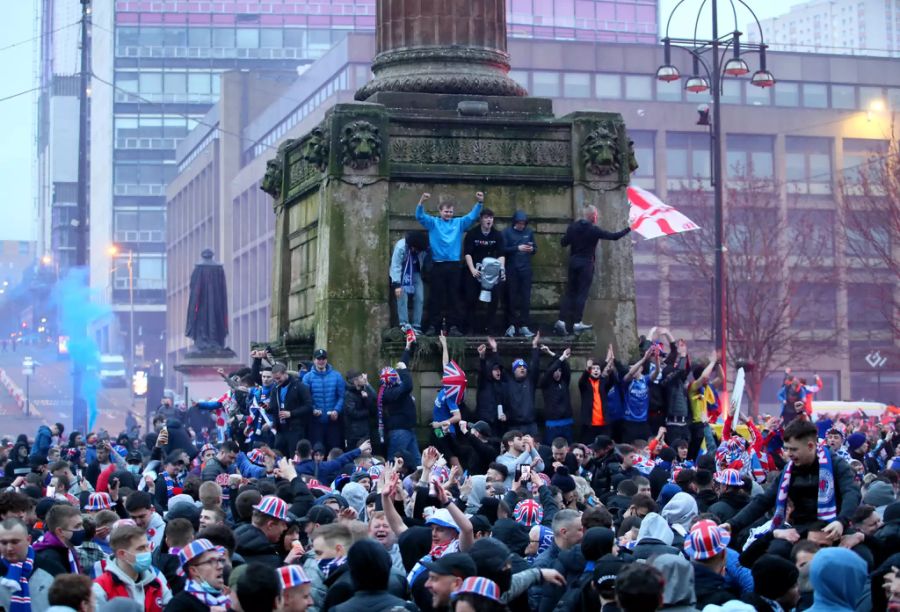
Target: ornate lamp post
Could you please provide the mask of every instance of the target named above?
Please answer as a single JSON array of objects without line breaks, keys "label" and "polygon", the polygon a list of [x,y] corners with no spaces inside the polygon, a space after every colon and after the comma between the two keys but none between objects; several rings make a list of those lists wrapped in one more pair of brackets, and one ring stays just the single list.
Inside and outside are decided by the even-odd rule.
[{"label": "ornate lamp post", "polygon": [[[760,41],[764,40],[759,22],[755,14],[744,0],[728,0],[734,16],[734,31],[719,36],[718,13],[718,0],[709,0],[712,16],[712,37],[708,40],[697,39],[697,29],[706,0],[702,0],[696,18],[693,38],[669,38],[669,29],[674,15],[686,0],[681,0],[669,14],[664,41],[664,63],[657,69],[657,79],[666,82],[680,80],[681,74],[671,60],[671,51],[673,46],[689,53],[692,59],[692,74],[685,82],[684,89],[694,93],[712,92],[712,120],[709,120],[708,111],[701,109],[699,125],[709,125],[711,142],[711,178],[714,189],[715,259],[714,285],[715,297],[715,344],[720,353],[723,369],[726,373],[727,321],[727,312],[723,205],[724,201],[724,184],[722,166],[722,133],[720,117],[720,103],[724,77],[738,78],[750,73],[750,68],[743,56],[748,52],[759,54],[759,68],[751,77],[751,84],[763,88],[775,85],[775,78],[766,66],[766,44],[762,43],[741,43],[741,33],[738,29],[736,3],[742,5],[753,16],[760,33]],[[726,59],[730,50],[731,57]]]}]

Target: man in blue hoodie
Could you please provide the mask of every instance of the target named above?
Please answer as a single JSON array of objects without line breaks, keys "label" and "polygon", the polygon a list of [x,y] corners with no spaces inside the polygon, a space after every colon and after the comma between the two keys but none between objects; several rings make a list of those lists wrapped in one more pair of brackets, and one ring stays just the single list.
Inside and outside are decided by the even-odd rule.
[{"label": "man in blue hoodie", "polygon": [[50,426],[40,425],[36,433],[35,440],[30,455],[32,457],[38,457],[46,459],[51,446],[59,445],[59,439],[65,429],[62,423],[56,423]]},{"label": "man in blue hoodie", "polygon": [[428,318],[431,323],[425,335],[436,335],[435,326],[441,327],[444,319],[449,327],[448,335],[461,336],[459,325],[461,277],[461,250],[464,231],[478,219],[483,205],[484,197],[483,192],[476,192],[476,204],[467,216],[454,218],[454,204],[448,201],[442,202],[439,207],[439,216],[430,216],[425,213],[424,203],[432,196],[428,193],[423,193],[417,205],[415,213],[416,218],[428,232],[433,264],[431,273],[428,312]]},{"label": "man in blue hoodie", "polygon": [[506,258],[507,288],[508,295],[507,310],[507,329],[505,335],[511,337],[517,334],[530,339],[535,334],[529,329],[530,319],[530,307],[532,283],[532,259],[536,252],[536,245],[533,231],[527,227],[528,219],[525,211],[517,210],[513,215],[512,224],[503,231],[504,251]]},{"label": "man in blue hoodie", "polygon": [[309,437],[314,446],[317,442],[324,445],[326,449],[339,448],[343,446],[343,438],[341,420],[341,414],[343,410],[345,385],[342,374],[333,368],[328,362],[326,349],[319,348],[314,352],[314,367],[303,378],[303,382],[309,387],[312,398],[313,408],[312,415],[309,421]]}]

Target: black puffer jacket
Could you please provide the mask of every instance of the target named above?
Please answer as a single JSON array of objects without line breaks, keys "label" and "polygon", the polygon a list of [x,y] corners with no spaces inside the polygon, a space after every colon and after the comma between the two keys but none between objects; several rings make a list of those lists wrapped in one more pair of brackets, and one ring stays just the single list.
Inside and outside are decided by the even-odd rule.
[{"label": "black puffer jacket", "polygon": [[504,384],[504,408],[507,418],[507,426],[512,429],[526,425],[533,425],[536,421],[535,394],[539,373],[539,366],[540,352],[539,348],[533,348],[530,361],[527,367],[527,373],[524,379],[517,381],[512,372]]},{"label": "black puffer jacket", "polygon": [[731,491],[727,491],[720,496],[719,500],[709,506],[707,511],[716,514],[719,518],[721,522],[728,522],[749,503],[749,496],[743,492]]},{"label": "black puffer jacket", "polygon": [[245,559],[246,563],[260,563],[276,569],[282,565],[282,560],[276,545],[270,542],[262,531],[251,524],[244,524],[235,531],[236,551]]},{"label": "black puffer jacket", "polygon": [[376,391],[367,383],[363,389],[357,389],[355,385],[347,382],[344,398],[344,414],[345,435],[349,448],[356,447],[365,439],[373,439],[377,433],[374,416],[376,412]]}]

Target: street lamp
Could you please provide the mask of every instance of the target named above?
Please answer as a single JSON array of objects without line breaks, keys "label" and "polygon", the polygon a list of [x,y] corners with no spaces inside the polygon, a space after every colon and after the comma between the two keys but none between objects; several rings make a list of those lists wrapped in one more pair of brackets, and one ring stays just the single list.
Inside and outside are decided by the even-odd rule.
[{"label": "street lamp", "polygon": [[[669,15],[663,40],[664,50],[664,62],[657,71],[657,79],[666,82],[678,80],[680,71],[671,63],[671,47],[675,46],[689,53],[692,59],[692,75],[685,81],[685,90],[695,93],[712,92],[712,117],[709,121],[708,111],[700,110],[701,125],[709,125],[711,144],[711,178],[714,190],[715,256],[714,284],[715,288],[715,344],[721,356],[721,363],[727,376],[726,360],[727,338],[727,300],[726,295],[724,231],[724,186],[722,166],[722,138],[720,106],[724,76],[737,78],[750,73],[750,68],[744,56],[747,51],[759,53],[759,69],[752,75],[750,83],[761,88],[772,87],[775,83],[775,78],[766,66],[766,47],[758,18],[745,1],[735,0],[749,10],[759,30],[760,43],[742,43],[740,38],[742,34],[738,29],[736,4],[734,0],[729,0],[734,18],[734,30],[720,37],[718,21],[718,0],[709,0],[712,16],[712,37],[708,40],[697,39],[697,29],[703,8],[708,0],[702,0],[695,18],[694,38],[673,38],[669,36],[669,28],[675,13],[686,1],[680,0]],[[728,389],[723,380],[723,391]],[[731,57],[725,60],[730,49]]]}]

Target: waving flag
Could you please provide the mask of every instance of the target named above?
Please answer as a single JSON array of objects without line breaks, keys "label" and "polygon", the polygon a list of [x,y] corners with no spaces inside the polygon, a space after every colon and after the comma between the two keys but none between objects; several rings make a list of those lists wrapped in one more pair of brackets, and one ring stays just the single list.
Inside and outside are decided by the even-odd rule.
[{"label": "waving flag", "polygon": [[647,239],[657,238],[661,236],[670,235],[700,229],[695,223],[674,208],[664,203],[653,194],[639,187],[629,186],[626,191],[630,204],[629,223],[632,230]]},{"label": "waving flag", "polygon": [[443,366],[443,371],[442,384],[446,391],[446,396],[455,400],[457,404],[461,403],[466,389],[466,377],[464,372],[460,366],[452,360]]}]

